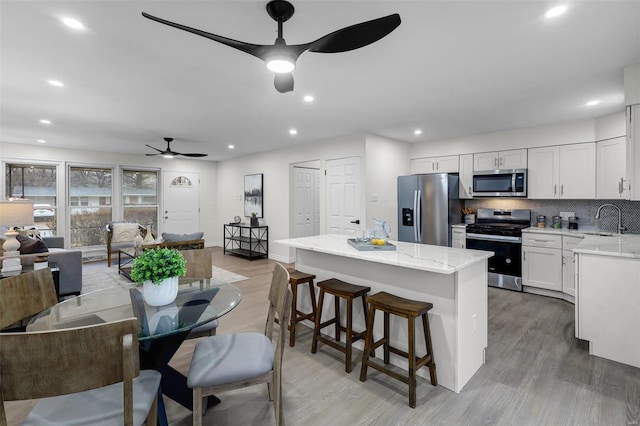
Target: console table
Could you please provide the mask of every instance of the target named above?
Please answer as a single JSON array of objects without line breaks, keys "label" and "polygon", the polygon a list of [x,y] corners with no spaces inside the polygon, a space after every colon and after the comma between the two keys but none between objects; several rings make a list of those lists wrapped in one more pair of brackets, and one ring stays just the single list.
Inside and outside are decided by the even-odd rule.
[{"label": "console table", "polygon": [[224,224],[224,248],[223,252],[246,258],[250,260],[268,257],[268,226],[252,226],[237,224]]}]

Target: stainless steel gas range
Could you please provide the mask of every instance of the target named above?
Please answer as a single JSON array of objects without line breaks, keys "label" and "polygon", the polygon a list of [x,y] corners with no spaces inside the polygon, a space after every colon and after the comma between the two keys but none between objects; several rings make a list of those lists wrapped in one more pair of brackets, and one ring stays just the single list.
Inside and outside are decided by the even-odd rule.
[{"label": "stainless steel gas range", "polygon": [[489,259],[488,266],[489,272],[488,277],[489,285],[495,287],[518,291],[522,291],[522,264],[521,260],[522,234],[522,229],[530,226],[531,216],[531,211],[527,209],[504,210],[500,209],[477,209],[477,223],[466,225],[466,248],[491,251],[496,254]]}]

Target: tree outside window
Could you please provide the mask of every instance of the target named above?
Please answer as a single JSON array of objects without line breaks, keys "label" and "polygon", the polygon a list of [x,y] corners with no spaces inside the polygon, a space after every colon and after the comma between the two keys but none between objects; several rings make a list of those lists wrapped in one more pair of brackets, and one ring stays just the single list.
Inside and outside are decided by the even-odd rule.
[{"label": "tree outside window", "polygon": [[80,247],[100,245],[106,244],[106,238],[105,225],[112,220],[112,169],[108,168],[76,167],[69,167],[69,202],[71,247]]},{"label": "tree outside window", "polygon": [[57,172],[56,166],[51,166],[31,164],[8,164],[6,168],[6,189],[5,194],[9,197],[28,199],[34,203],[34,227],[39,230],[41,236],[55,236],[57,232],[57,182],[56,178]]}]

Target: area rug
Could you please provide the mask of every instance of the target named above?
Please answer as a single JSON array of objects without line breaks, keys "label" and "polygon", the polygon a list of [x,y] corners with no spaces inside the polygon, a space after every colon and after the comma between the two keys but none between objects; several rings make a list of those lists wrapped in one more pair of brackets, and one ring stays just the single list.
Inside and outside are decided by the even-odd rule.
[{"label": "area rug", "polygon": [[225,281],[231,283],[246,280],[249,278],[212,265],[212,274],[213,279]]},{"label": "area rug", "polygon": [[[83,264],[83,284],[82,293],[86,293],[120,284],[128,284],[131,282],[125,277],[118,273],[118,269],[117,265],[112,265],[110,269],[106,266],[106,262],[89,262]],[[249,278],[215,266],[212,266],[213,279],[220,280],[232,283],[246,280]]]}]

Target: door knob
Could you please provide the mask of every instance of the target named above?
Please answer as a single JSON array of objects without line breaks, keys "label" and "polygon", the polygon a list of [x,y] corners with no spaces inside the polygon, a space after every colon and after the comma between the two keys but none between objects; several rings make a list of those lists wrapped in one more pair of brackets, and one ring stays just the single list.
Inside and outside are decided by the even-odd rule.
[{"label": "door knob", "polygon": [[356,219],[356,220],[349,222],[355,224],[360,224],[360,223],[359,219]]}]

